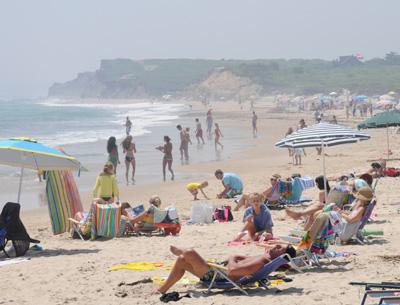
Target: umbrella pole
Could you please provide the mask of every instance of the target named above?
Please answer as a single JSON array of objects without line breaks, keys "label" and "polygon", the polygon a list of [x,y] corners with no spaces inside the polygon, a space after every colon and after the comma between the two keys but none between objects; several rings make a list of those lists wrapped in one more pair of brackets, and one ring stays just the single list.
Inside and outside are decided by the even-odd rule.
[{"label": "umbrella pole", "polygon": [[387,133],[386,131],[387,137],[387,160],[389,160],[389,130],[387,125],[386,127]]},{"label": "umbrella pole", "polygon": [[322,142],[321,149],[322,153],[323,169],[324,186],[325,200],[326,201],[328,195],[327,192],[327,182],[326,171],[325,156],[325,152],[324,145]]},{"label": "umbrella pole", "polygon": [[21,167],[20,177],[19,182],[19,187],[18,192],[17,203],[20,203],[20,198],[22,186],[23,177],[24,173],[24,167]]}]

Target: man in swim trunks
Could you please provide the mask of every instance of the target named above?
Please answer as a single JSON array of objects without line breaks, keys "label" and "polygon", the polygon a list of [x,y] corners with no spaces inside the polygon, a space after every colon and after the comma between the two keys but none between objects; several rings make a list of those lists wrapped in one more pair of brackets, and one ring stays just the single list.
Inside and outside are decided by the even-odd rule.
[{"label": "man in swim trunks", "polygon": [[[210,267],[208,263],[193,249],[181,249],[174,246],[170,246],[170,250],[177,258],[173,268],[164,284],[160,288],[156,289],[158,293],[164,294],[177,282],[183,277],[186,271],[187,271],[198,277],[203,281],[208,281],[212,279],[214,275],[214,271]],[[231,280],[236,280],[244,276],[252,275],[266,264],[270,262],[274,259],[286,253],[291,257],[296,257],[296,251],[293,247],[285,245],[275,245],[275,246],[265,251],[265,254],[254,256],[244,256],[238,255],[229,257],[227,261],[227,275]]]},{"label": "man in swim trunks", "polygon": [[215,171],[215,176],[218,180],[222,180],[222,183],[224,187],[223,191],[216,196],[219,198],[232,198],[236,195],[238,195],[242,194],[243,190],[243,183],[241,179],[237,174],[233,173],[223,173],[223,171],[219,169]]}]

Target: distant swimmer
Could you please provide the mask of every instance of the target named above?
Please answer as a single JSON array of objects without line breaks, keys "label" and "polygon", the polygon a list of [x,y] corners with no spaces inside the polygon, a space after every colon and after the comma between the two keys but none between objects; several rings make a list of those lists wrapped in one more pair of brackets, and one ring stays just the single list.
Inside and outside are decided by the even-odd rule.
[{"label": "distant swimmer", "polygon": [[128,116],[126,117],[126,121],[124,125],[126,128],[126,135],[129,135],[131,131],[132,125],[132,123]]},{"label": "distant swimmer", "polygon": [[219,145],[223,150],[224,145],[220,143],[220,138],[224,136],[223,135],[221,131],[218,123],[215,123],[215,132],[214,130],[215,136],[215,150],[217,150],[217,146]]},{"label": "distant swimmer", "polygon": [[162,164],[163,168],[163,179],[165,182],[166,178],[166,167],[168,164],[168,170],[170,171],[171,175],[171,180],[174,180],[174,173],[172,169],[173,158],[172,155],[172,145],[171,140],[168,136],[164,136],[164,139],[165,145],[156,147],[157,150],[159,150],[164,153],[163,162]]},{"label": "distant swimmer", "polygon": [[252,118],[252,122],[253,136],[256,137],[257,135],[257,123],[258,117],[255,112],[254,110],[253,112]]},{"label": "distant swimmer", "polygon": [[201,140],[203,145],[205,142],[203,136],[203,132],[201,124],[198,118],[195,119],[196,125],[196,130],[195,132],[196,138],[198,142],[198,144],[200,144],[200,140]]}]

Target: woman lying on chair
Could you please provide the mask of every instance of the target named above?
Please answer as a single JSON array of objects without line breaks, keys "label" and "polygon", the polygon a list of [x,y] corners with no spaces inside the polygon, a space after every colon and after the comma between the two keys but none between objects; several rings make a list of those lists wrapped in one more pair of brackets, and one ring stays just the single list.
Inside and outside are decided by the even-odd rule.
[{"label": "woman lying on chair", "polygon": [[[164,284],[156,290],[159,293],[164,294],[177,282],[183,277],[186,271],[187,271],[198,277],[203,281],[208,281],[212,279],[214,275],[214,271],[206,261],[195,250],[189,249],[181,249],[171,245],[170,250],[177,258],[173,268]],[[252,256],[233,256],[228,258],[226,268],[227,266],[227,276],[232,280],[236,280],[244,276],[252,275],[266,264],[270,262],[274,259],[286,253],[291,257],[296,257],[296,250],[290,246],[285,246],[277,245],[265,251],[264,255]]]}]

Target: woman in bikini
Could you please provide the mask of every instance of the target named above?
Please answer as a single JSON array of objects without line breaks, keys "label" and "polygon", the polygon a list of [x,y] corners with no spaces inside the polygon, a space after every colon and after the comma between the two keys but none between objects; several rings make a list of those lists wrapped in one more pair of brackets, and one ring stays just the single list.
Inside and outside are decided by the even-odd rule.
[{"label": "woman in bikini", "polygon": [[222,133],[219,127],[218,123],[215,123],[215,132],[214,130],[215,136],[215,150],[217,150],[217,145],[221,145],[219,146],[223,149],[224,146],[219,142],[221,141],[219,141],[221,137],[223,137]]},{"label": "woman in bikini", "polygon": [[166,167],[168,164],[168,170],[170,171],[171,175],[171,180],[174,180],[174,173],[172,169],[173,158],[172,157],[172,143],[169,141],[172,140],[168,137],[170,136],[164,136],[164,139],[165,145],[156,147],[157,150],[159,150],[164,153],[163,162],[163,179],[165,182],[166,178]]},{"label": "woman in bikini", "polygon": [[134,184],[135,180],[134,178],[136,166],[136,163],[134,153],[136,153],[136,148],[135,143],[131,140],[133,140],[133,136],[129,135],[124,139],[123,143],[122,141],[123,152],[125,155],[126,175],[125,173],[126,179],[126,183],[128,186],[129,182],[129,178],[128,180],[129,174],[129,170],[131,164],[132,166],[132,183]]},{"label": "woman in bikini", "polygon": [[121,163],[120,162],[118,152],[118,148],[116,144],[116,138],[113,136],[111,136],[108,140],[107,144],[108,160],[108,161],[112,163],[114,168],[114,172],[115,176],[116,174],[117,165]]}]

